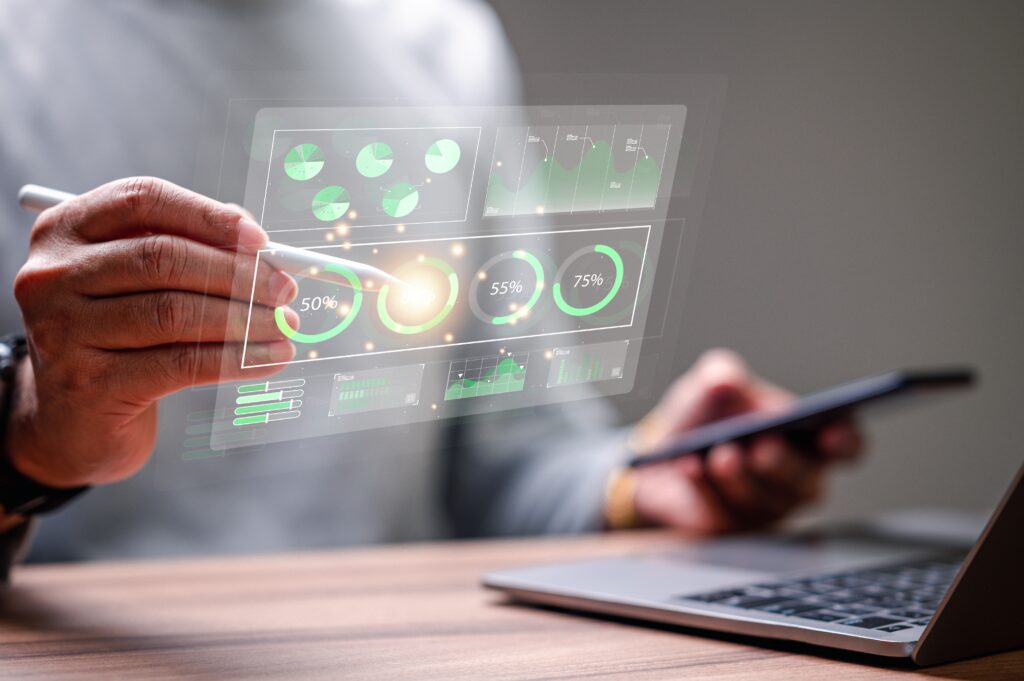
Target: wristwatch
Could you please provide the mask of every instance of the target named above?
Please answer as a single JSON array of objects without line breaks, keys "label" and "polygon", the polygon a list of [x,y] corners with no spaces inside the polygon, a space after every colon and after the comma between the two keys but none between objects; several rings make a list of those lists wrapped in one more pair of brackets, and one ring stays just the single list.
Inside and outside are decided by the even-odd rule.
[{"label": "wristwatch", "polygon": [[6,516],[27,516],[56,509],[87,490],[87,486],[71,488],[54,488],[39,483],[24,475],[13,466],[5,449],[7,426],[13,404],[18,363],[27,355],[27,344],[23,335],[9,335],[0,338],[0,380],[3,386],[3,400],[0,406],[0,507]]}]

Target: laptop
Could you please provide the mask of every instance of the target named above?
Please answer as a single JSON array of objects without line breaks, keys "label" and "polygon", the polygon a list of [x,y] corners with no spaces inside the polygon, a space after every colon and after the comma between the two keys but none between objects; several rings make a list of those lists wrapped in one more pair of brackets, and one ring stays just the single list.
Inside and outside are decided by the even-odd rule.
[{"label": "laptop", "polygon": [[483,584],[517,601],[750,636],[785,640],[891,658],[906,658],[919,665],[932,665],[1024,646],[1024,466],[973,545],[941,536],[902,537],[891,533],[858,530],[808,531],[757,537],[733,537],[665,548],[651,553],[509,569],[484,575]]}]

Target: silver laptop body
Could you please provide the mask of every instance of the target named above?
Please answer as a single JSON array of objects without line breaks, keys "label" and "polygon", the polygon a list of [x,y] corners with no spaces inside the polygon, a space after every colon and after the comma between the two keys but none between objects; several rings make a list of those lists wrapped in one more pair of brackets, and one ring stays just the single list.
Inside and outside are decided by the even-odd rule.
[{"label": "silver laptop body", "polygon": [[503,570],[484,575],[484,586],[502,591],[517,601],[743,635],[793,641],[887,657],[910,658],[917,664],[928,665],[1024,646],[1024,467],[973,545],[931,537],[904,538],[849,528],[775,536],[726,538],[678,546],[647,554],[597,559]]}]

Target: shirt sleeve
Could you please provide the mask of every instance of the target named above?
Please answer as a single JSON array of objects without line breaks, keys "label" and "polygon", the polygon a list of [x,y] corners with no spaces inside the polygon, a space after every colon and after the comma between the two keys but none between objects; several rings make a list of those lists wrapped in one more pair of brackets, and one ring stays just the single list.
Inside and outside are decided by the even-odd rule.
[{"label": "shirt sleeve", "polygon": [[579,533],[599,531],[603,524],[605,489],[610,473],[628,460],[627,429],[611,425],[612,415],[609,405],[593,399],[582,403],[546,406],[534,416],[477,418],[470,427],[459,429],[449,453],[448,506],[456,536],[481,536]]}]

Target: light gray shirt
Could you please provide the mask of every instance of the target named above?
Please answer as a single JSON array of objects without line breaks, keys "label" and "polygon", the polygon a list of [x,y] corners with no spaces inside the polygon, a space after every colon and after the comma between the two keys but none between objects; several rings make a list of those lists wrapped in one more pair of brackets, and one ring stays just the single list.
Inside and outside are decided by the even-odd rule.
[{"label": "light gray shirt", "polygon": [[[19,211],[14,197],[20,184],[32,182],[79,192],[122,176],[152,174],[190,187],[196,168],[195,141],[204,138],[204,108],[217,88],[230,89],[231,72],[324,72],[324,97],[343,92],[355,80],[413,98],[426,91],[442,91],[451,102],[472,98],[476,104],[507,95],[516,82],[511,57],[496,19],[484,5],[462,0],[302,0],[266,2],[7,0],[0,5],[0,207],[0,331],[20,329],[19,311],[10,293],[12,280],[25,257],[31,217]],[[257,456],[228,456],[208,467],[183,462],[180,432],[196,393],[187,391],[163,400],[158,450],[142,472],[129,480],[95,490],[40,523],[29,559],[55,560],[277,550],[469,535],[583,531],[600,527],[604,480],[624,454],[621,432],[611,427],[607,410],[594,402],[469,423],[442,436],[412,438],[400,429],[370,431],[293,445],[271,446]]]}]

